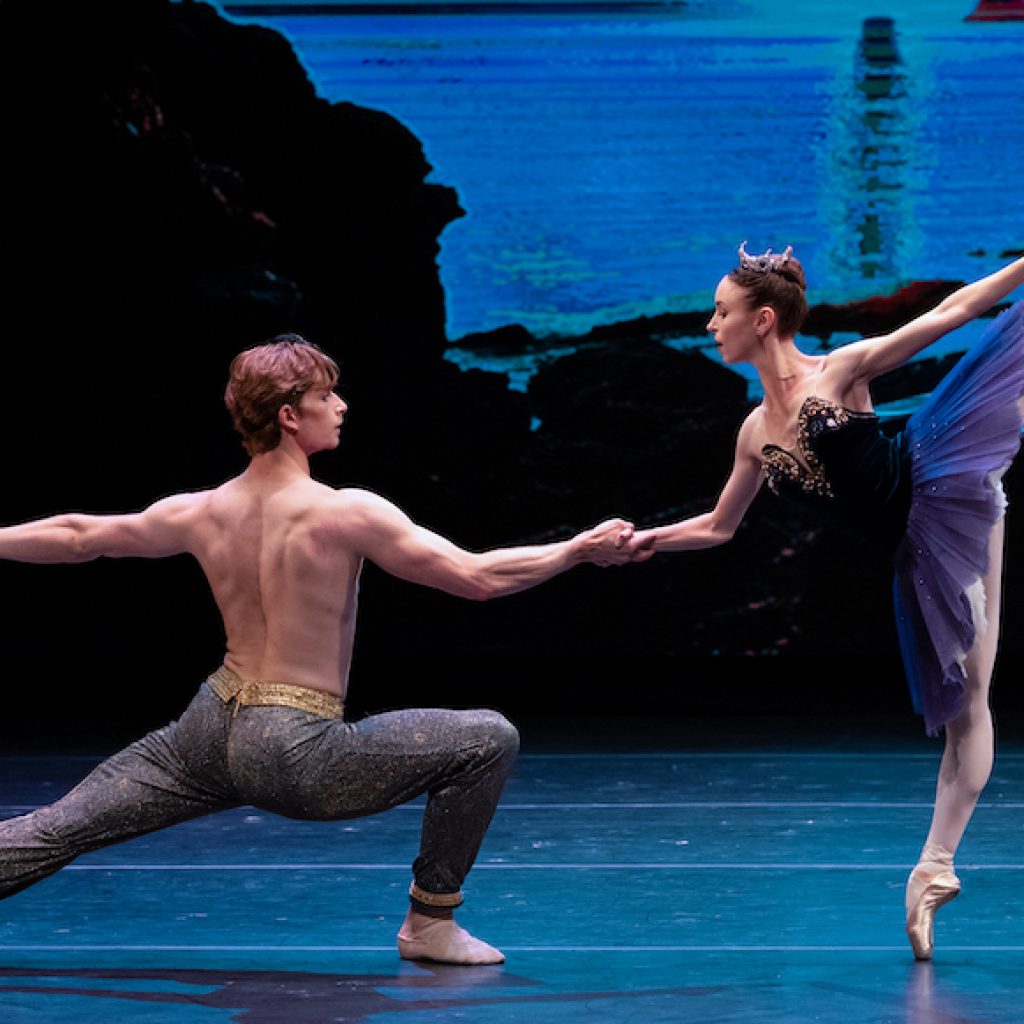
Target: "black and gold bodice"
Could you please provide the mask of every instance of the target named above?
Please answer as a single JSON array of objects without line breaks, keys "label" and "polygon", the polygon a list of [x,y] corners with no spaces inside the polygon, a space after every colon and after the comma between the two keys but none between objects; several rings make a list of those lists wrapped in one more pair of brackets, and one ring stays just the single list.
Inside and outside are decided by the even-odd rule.
[{"label": "black and gold bodice", "polygon": [[892,555],[905,533],[911,498],[910,471],[903,434],[890,437],[881,432],[878,415],[852,410],[813,395],[805,400],[798,415],[796,448],[792,451],[770,443],[761,449],[761,459],[771,491],[808,509],[824,522],[882,546]]}]

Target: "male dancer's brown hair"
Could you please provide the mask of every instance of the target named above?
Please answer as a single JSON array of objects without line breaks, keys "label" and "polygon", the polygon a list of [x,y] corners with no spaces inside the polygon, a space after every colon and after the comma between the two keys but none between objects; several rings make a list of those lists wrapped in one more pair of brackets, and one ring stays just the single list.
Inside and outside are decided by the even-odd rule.
[{"label": "male dancer's brown hair", "polygon": [[287,403],[297,408],[303,394],[315,386],[333,388],[339,378],[339,368],[333,360],[314,344],[297,334],[282,334],[264,344],[239,353],[231,363],[225,397],[226,404],[246,451],[252,456],[273,450],[279,444],[281,436],[278,412]]}]

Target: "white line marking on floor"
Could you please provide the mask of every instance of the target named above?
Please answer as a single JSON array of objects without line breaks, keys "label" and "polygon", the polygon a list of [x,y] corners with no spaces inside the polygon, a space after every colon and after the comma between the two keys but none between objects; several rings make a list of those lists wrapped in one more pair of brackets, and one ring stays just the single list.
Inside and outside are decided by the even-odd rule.
[{"label": "white line marking on floor", "polygon": [[[724,862],[673,863],[669,862],[624,862],[510,863],[476,862],[473,871],[561,871],[565,870],[622,871],[644,870],[667,871],[882,871],[905,871],[914,866],[909,862],[864,864],[860,863]],[[353,862],[297,863],[182,864],[178,863],[106,864],[71,864],[61,871],[136,872],[342,871],[409,871],[407,863],[373,863]],[[1024,871],[1024,864],[957,864],[957,871]]]},{"label": "white line marking on floor", "polygon": [[[519,761],[554,760],[663,760],[680,761],[703,760],[771,760],[784,761],[803,760],[876,761],[909,760],[935,762],[940,759],[942,751],[938,746],[934,751],[871,751],[859,752],[810,750],[805,752],[793,751],[694,751],[683,749],[676,751],[525,753],[519,755]],[[79,762],[97,764],[115,751],[90,755],[0,755],[0,763],[15,762],[39,763]],[[1024,753],[997,753],[997,762],[1024,762]]]},{"label": "white line marking on floor", "polygon": [[[753,945],[723,944],[719,945],[658,945],[546,946],[536,945],[524,946],[502,945],[503,951],[515,953],[617,953],[621,954],[670,952],[697,953],[745,952],[749,953],[774,952],[788,953],[871,952],[889,953],[906,951],[905,945]],[[395,954],[393,945],[225,945],[86,944],[75,945],[34,944],[30,945],[0,945],[0,952],[235,952],[308,953],[316,952],[384,953]],[[1023,945],[942,945],[942,954],[987,952],[1023,953]]]},{"label": "white line marking on floor", "polygon": [[[933,808],[933,801],[794,801],[708,800],[710,801],[640,802],[519,803],[499,803],[498,811],[633,810],[671,810],[787,809],[806,810],[835,809],[903,809],[916,810]],[[977,804],[978,810],[1024,810],[1024,801],[982,802]],[[0,812],[27,813],[41,806],[36,804],[0,804]],[[219,813],[221,818],[226,814],[238,813],[275,815],[256,808],[246,806]],[[398,806],[391,810],[422,811],[426,805],[418,802]],[[320,825],[326,822],[313,822]]]}]

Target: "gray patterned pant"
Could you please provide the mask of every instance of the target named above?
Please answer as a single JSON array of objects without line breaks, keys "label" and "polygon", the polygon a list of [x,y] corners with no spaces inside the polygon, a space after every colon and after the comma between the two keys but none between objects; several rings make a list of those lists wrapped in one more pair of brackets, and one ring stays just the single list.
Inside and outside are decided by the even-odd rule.
[{"label": "gray patterned pant", "polygon": [[97,766],[79,785],[53,804],[0,823],[0,898],[10,896],[57,871],[81,854],[193,818],[245,804],[297,819],[336,820],[371,815],[428,793],[419,854],[412,867],[415,884],[428,904],[457,905],[462,882],[474,861],[519,746],[516,729],[497,712],[414,709],[384,713],[350,723],[286,707],[228,706],[205,683],[179,720],[142,738]]}]

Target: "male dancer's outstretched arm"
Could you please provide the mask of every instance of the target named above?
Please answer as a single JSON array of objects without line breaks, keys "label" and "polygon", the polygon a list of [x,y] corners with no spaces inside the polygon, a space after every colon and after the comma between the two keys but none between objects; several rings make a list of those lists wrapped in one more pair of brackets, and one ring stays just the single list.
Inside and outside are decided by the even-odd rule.
[{"label": "male dancer's outstretched arm", "polygon": [[604,566],[648,559],[653,551],[640,549],[633,539],[634,525],[620,519],[610,519],[565,541],[528,546],[492,549],[479,554],[466,551],[442,537],[418,525],[392,503],[368,491],[352,490],[340,493],[332,516],[325,517],[337,534],[339,542],[354,549],[392,575],[473,600],[487,600],[521,592],[586,561]]},{"label": "male dancer's outstretched arm", "polygon": [[117,515],[61,514],[0,529],[0,559],[40,564],[86,562],[102,557],[130,557],[161,558],[183,553],[188,550],[188,523],[199,511],[203,494],[177,494],[155,503],[141,513]]}]

